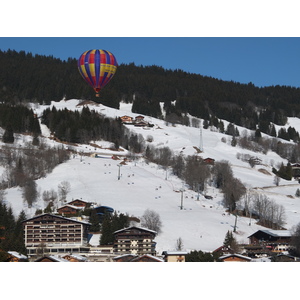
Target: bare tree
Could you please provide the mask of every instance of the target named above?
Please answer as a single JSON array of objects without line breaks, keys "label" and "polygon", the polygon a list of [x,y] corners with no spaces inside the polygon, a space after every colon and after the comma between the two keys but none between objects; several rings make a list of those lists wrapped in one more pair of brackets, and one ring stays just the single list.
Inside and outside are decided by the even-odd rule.
[{"label": "bare tree", "polygon": [[62,181],[58,186],[58,192],[60,197],[60,201],[66,201],[67,194],[70,192],[71,188],[71,186],[69,182],[67,181]]},{"label": "bare tree", "polygon": [[157,232],[157,234],[161,233],[162,222],[158,213],[152,210],[148,209],[144,212],[144,213],[141,219],[141,226]]},{"label": "bare tree", "polygon": [[183,242],[181,238],[182,237],[179,237],[176,242],[176,250],[178,251],[182,251],[183,249]]},{"label": "bare tree", "polygon": [[231,178],[227,178],[224,185],[223,186],[222,190],[224,194],[224,206],[229,208],[230,212],[231,212],[235,210],[237,205],[237,203],[246,192],[246,189],[242,182],[238,179],[233,177]]},{"label": "bare tree", "polygon": [[231,177],[231,178],[233,177],[233,173],[230,164],[226,161],[223,160],[219,162],[216,162],[213,169],[214,181],[215,184],[217,188],[223,188],[224,185],[227,179]]},{"label": "bare tree", "polygon": [[184,174],[184,178],[187,184],[195,191],[200,191],[198,190],[204,191],[206,186],[207,179],[208,179],[210,175],[210,171],[208,165],[204,163],[202,159],[200,159],[196,156],[188,156],[186,160],[186,164]]},{"label": "bare tree", "polygon": [[283,206],[276,203],[272,200],[269,199],[266,195],[262,195],[258,193],[254,195],[254,202],[253,208],[255,212],[259,217],[259,222],[261,225],[269,227],[275,229],[280,229],[283,225],[285,222],[285,210]]}]

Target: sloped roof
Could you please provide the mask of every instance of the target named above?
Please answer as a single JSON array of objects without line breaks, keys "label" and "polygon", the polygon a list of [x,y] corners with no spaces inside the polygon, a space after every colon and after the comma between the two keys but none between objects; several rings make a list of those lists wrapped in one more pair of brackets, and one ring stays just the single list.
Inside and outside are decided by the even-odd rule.
[{"label": "sloped roof", "polygon": [[117,233],[128,230],[132,229],[136,229],[150,232],[156,234],[157,234],[157,232],[149,229],[147,228],[140,227],[134,226],[129,227],[125,228],[115,231],[114,234]]},{"label": "sloped roof", "polygon": [[185,251],[163,251],[162,254],[163,255],[171,256],[174,255],[178,256],[179,255],[186,255],[189,253]]},{"label": "sloped roof", "polygon": [[251,261],[251,258],[240,254],[227,254],[222,256],[221,257],[220,255],[219,260],[223,260],[230,257],[236,257],[246,260]]},{"label": "sloped roof", "polygon": [[258,232],[262,232],[271,236],[276,237],[291,237],[292,235],[290,231],[288,230],[275,230],[267,229],[265,230],[259,230],[252,234],[247,238],[249,238],[254,235]]},{"label": "sloped roof", "polygon": [[149,254],[145,254],[143,255],[132,259],[131,262],[137,262],[143,259],[144,258],[148,258],[152,261],[159,262],[166,262],[162,259]]},{"label": "sloped roof", "polygon": [[81,199],[75,199],[67,203],[69,204],[77,201],[82,202],[86,204],[90,203]]},{"label": "sloped roof", "polygon": [[69,256],[80,261],[87,261],[87,258],[78,254],[66,254],[68,255],[64,255],[63,258],[64,259],[68,260],[67,257]]},{"label": "sloped roof", "polygon": [[65,207],[69,207],[76,210],[81,210],[81,208],[80,207],[68,204],[64,205],[58,208],[58,210],[64,208]]},{"label": "sloped roof", "polygon": [[27,256],[24,255],[15,251],[8,251],[9,254],[19,259],[27,259]]},{"label": "sloped roof", "polygon": [[79,223],[87,225],[91,225],[90,223],[83,221],[76,220],[71,218],[67,218],[59,215],[55,215],[47,213],[39,215],[38,215],[28,219],[25,220],[21,223],[25,223],[29,221],[34,220],[41,217],[48,216],[56,218],[58,218],[70,221]]},{"label": "sloped roof", "polygon": [[69,262],[69,260],[67,260],[61,257],[54,255],[50,255],[48,256],[44,256],[34,261],[36,262],[40,262],[44,259],[47,258],[53,262]]}]

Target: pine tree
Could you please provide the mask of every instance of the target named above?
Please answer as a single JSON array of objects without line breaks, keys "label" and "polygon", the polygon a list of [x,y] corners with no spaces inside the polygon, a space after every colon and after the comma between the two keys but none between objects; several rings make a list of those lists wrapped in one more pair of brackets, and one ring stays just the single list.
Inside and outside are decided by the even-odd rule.
[{"label": "pine tree", "polygon": [[8,125],[3,135],[2,140],[5,143],[14,143],[14,133],[11,125]]},{"label": "pine tree", "polygon": [[232,231],[227,230],[229,231],[226,234],[223,244],[225,247],[229,248],[235,252],[238,252],[239,250],[239,249],[237,241],[233,235]]},{"label": "pine tree", "polygon": [[104,217],[102,222],[101,231],[100,245],[108,245],[113,243],[113,238],[111,226],[111,216],[109,213],[105,213]]},{"label": "pine tree", "polygon": [[89,223],[91,223],[90,231],[93,232],[98,232],[100,230],[99,217],[97,214],[95,209],[92,209],[90,215],[89,219]]}]

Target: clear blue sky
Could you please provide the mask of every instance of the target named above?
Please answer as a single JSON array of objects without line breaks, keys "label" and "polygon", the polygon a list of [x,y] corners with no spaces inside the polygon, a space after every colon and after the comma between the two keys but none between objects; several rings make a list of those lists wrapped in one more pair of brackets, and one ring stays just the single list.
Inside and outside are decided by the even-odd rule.
[{"label": "clear blue sky", "polygon": [[289,38],[269,37],[247,37],[243,38],[237,37],[228,38],[208,37],[103,37],[96,38],[80,37],[28,37],[24,38],[18,37],[0,37],[0,49],[4,51],[10,49],[18,51],[23,50],[34,54],[49,55],[62,59],[73,58],[78,58],[84,51],[92,49],[104,49],[110,51],[116,56],[118,63],[129,63],[133,62],[137,65],[157,65],[169,69],[181,69],[185,71],[213,77],[224,80],[231,80],[243,83],[251,82],[257,86],[284,85],[300,87],[300,38],[296,37]]}]

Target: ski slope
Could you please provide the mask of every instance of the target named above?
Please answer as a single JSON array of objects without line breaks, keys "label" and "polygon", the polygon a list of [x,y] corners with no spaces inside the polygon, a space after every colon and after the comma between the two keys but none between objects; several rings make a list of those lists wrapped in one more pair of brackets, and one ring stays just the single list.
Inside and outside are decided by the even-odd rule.
[{"label": "ski slope", "polygon": [[[141,217],[146,209],[151,209],[159,213],[163,225],[162,232],[156,238],[158,252],[175,249],[177,239],[182,238],[184,250],[189,251],[193,250],[212,251],[222,245],[226,234],[228,230],[232,231],[235,223],[235,216],[226,214],[222,202],[222,194],[215,188],[208,186],[206,193],[214,198],[207,200],[202,194],[197,201],[197,194],[186,187],[181,180],[171,174],[170,170],[166,171],[154,164],[147,164],[142,158],[135,161],[129,161],[120,167],[121,180],[118,180],[119,163],[123,160],[114,160],[110,158],[112,154],[117,154],[106,149],[110,144],[105,141],[94,141],[103,149],[95,148],[89,145],[78,145],[75,149],[81,152],[101,154],[102,158],[97,158],[79,155],[74,155],[69,161],[58,166],[46,178],[42,178],[36,181],[40,195],[46,190],[56,189],[62,181],[68,181],[71,186],[71,190],[67,197],[68,202],[77,198],[103,205],[111,206],[118,212],[127,213],[131,216]],[[300,199],[294,197],[296,190],[300,185],[295,181],[287,181],[281,180],[279,188],[273,184],[273,176],[258,169],[263,169],[271,173],[271,164],[287,162],[271,151],[267,155],[256,153],[230,145],[231,137],[208,129],[202,130],[204,152],[199,155],[203,158],[210,157],[218,161],[225,160],[230,162],[235,176],[241,180],[248,189],[254,189],[260,193],[264,193],[271,199],[285,207],[286,211],[286,228],[290,229],[300,221]],[[145,120],[155,125],[148,129],[126,125],[134,132],[142,135],[146,139],[150,134],[153,138],[152,146],[159,147],[167,146],[176,153],[181,153],[185,155],[193,155],[197,153],[194,147],[199,147],[200,139],[199,128],[188,127],[179,125],[173,126],[167,126],[163,120],[145,116]],[[15,215],[24,209],[28,217],[32,216],[37,208],[46,207],[41,197],[30,210],[23,202],[20,188],[7,189],[6,202],[12,207]],[[248,236],[263,227],[255,224],[254,219],[250,222],[248,218],[238,217],[236,238],[239,242],[248,243]],[[121,103],[119,110],[96,104],[89,104],[89,108],[113,118],[128,115],[134,117],[138,115],[131,112],[131,104]],[[238,159],[237,153],[246,153],[259,157],[264,165],[250,168],[249,164]],[[83,106],[77,106],[81,101],[73,99],[67,101],[51,102],[58,109],[80,110]],[[47,138],[51,135],[49,129],[42,125],[44,140],[53,146],[56,142]],[[32,106],[39,116],[47,106]],[[23,137],[14,142],[22,146],[29,137]],[[299,126],[296,130],[300,130],[300,123],[294,118],[289,121]],[[226,137],[227,142],[221,141],[222,137]],[[121,154],[127,154],[125,149]],[[184,206],[181,210],[181,200]],[[240,132],[245,129],[239,128]]]}]

